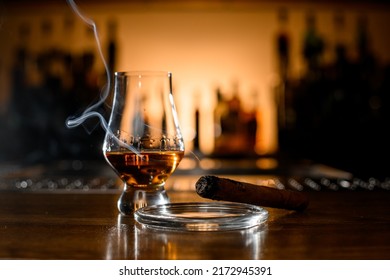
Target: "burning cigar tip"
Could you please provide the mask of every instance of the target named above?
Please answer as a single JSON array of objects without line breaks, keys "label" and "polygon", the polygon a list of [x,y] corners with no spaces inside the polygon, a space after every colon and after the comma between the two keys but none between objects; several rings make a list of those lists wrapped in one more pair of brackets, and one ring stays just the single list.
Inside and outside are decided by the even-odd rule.
[{"label": "burning cigar tip", "polygon": [[207,175],[205,176],[201,176],[196,183],[196,190],[199,195],[202,196],[213,191],[213,184],[217,178],[216,176]]},{"label": "burning cigar tip", "polygon": [[262,206],[278,208],[301,211],[307,208],[309,201],[305,194],[298,192],[284,190],[280,190],[265,186],[236,181],[231,179],[224,178],[220,178],[216,176],[208,175],[200,177],[196,183],[196,191],[201,197],[216,200],[222,200],[236,202],[247,203]]}]

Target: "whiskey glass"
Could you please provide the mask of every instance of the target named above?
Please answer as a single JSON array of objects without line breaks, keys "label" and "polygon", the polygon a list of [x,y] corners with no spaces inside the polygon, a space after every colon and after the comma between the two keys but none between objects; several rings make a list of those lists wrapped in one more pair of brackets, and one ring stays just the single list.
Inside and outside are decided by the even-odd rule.
[{"label": "whiskey glass", "polygon": [[114,76],[114,84],[112,108],[103,145],[103,152],[106,160],[123,182],[124,186],[117,204],[119,211],[123,214],[128,215],[145,206],[166,204],[170,202],[164,186],[167,180],[177,167],[184,155],[184,141],[180,129],[172,92],[172,74],[168,72],[144,71],[134,72],[116,72]]}]

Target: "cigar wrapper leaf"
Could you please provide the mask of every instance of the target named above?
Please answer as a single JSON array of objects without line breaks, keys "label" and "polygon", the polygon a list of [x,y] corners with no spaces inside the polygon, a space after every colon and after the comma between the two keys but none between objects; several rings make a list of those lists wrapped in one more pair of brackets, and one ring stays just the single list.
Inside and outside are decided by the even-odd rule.
[{"label": "cigar wrapper leaf", "polygon": [[235,202],[252,204],[259,206],[277,208],[291,210],[302,211],[307,208],[309,201],[308,197],[304,193],[286,190],[281,190],[265,186],[258,185],[236,181],[235,180],[209,175],[199,177],[195,185],[196,187],[196,191],[201,197],[216,200]]}]

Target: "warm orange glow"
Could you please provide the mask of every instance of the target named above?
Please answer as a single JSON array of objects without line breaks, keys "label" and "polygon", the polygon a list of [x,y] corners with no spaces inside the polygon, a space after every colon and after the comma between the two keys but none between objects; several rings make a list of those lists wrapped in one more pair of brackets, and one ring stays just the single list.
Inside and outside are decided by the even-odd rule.
[{"label": "warm orange glow", "polygon": [[[118,19],[122,24],[118,32],[121,45],[121,59],[118,66],[121,69],[166,69],[173,72],[175,98],[180,117],[184,135],[187,140],[187,148],[191,149],[195,126],[194,116],[197,106],[200,111],[200,146],[203,153],[212,153],[214,145],[214,127],[213,114],[216,103],[216,87],[220,87],[227,97],[232,95],[233,85],[237,80],[240,94],[245,108],[253,106],[254,100],[250,99],[253,91],[259,92],[258,110],[262,117],[262,126],[260,132],[261,143],[258,150],[262,153],[270,152],[276,148],[274,106],[272,99],[272,91],[268,79],[273,70],[272,57],[263,54],[272,53],[272,44],[268,38],[272,38],[272,31],[266,23],[273,20],[271,12],[251,12],[247,11],[238,13],[227,12],[179,13],[175,12],[136,14],[129,13],[122,18],[118,14]],[[128,28],[137,25],[144,28]]]},{"label": "warm orange glow", "polygon": [[[196,5],[196,9],[192,10],[182,4],[181,8],[175,8],[173,3],[165,6],[154,3],[146,7],[141,4],[118,5],[106,3],[98,6],[86,5],[82,7],[85,13],[95,20],[99,29],[103,46],[108,37],[107,30],[107,22],[113,19],[117,22],[116,38],[118,45],[118,59],[116,71],[139,70],[161,70],[173,72],[174,95],[183,133],[185,138],[187,151],[192,150],[195,127],[195,109],[200,108],[200,148],[204,154],[212,153],[214,146],[214,128],[213,113],[216,103],[216,89],[218,86],[227,97],[232,96],[233,86],[236,82],[245,109],[257,109],[258,128],[256,150],[258,154],[270,154],[278,150],[274,88],[277,77],[277,64],[275,56],[275,36],[278,29],[277,14],[280,4],[260,3],[243,4],[240,8],[237,2],[231,7],[216,3],[203,7]],[[33,50],[41,50],[55,44],[77,52],[96,48],[93,38],[86,31],[85,23],[75,17],[75,30],[71,33],[62,29],[64,18],[59,16],[74,17],[69,7],[62,9],[54,9],[53,14],[43,10],[36,13],[17,13],[6,21],[7,34],[17,34],[17,28],[21,22],[27,22],[31,25],[32,33],[28,43]],[[292,40],[290,76],[297,76],[304,70],[301,53],[301,42],[305,27],[305,17],[306,7],[302,5],[294,6],[290,3],[288,27]],[[366,10],[370,18],[370,31],[375,41],[373,47],[383,60],[390,60],[390,54],[387,49],[389,37],[382,26],[389,14],[386,10]],[[317,7],[312,5],[308,8],[317,12],[319,32],[332,43],[335,38],[334,30],[328,26],[332,26],[334,9],[323,5]],[[353,48],[356,16],[362,11],[350,8],[346,14],[345,39],[347,44]],[[39,25],[43,17],[51,20],[58,31],[53,33],[51,38],[43,38],[39,34]],[[17,44],[18,39],[16,35],[5,38],[8,43],[0,46],[1,53],[12,53],[12,48]],[[10,57],[4,57],[1,62],[6,66],[2,70],[0,79],[4,89],[7,89],[7,75],[4,70],[11,65]],[[0,99],[4,105],[10,97],[2,92]],[[327,48],[325,58],[332,59],[332,53]],[[97,60],[97,67],[103,72],[103,64]]]}]

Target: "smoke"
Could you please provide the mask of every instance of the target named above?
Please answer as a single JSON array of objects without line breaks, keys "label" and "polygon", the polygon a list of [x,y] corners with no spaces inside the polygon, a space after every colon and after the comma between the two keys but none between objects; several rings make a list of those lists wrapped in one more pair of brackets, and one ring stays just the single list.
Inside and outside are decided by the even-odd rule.
[{"label": "smoke", "polygon": [[83,14],[73,0],[67,0],[68,3],[73,10],[86,24],[90,26],[93,30],[94,37],[96,42],[99,55],[104,65],[105,71],[106,71],[107,81],[106,85],[103,87],[100,98],[97,102],[83,111],[81,115],[77,117],[73,116],[69,117],[66,121],[66,126],[69,128],[73,128],[78,126],[84,123],[88,119],[93,117],[97,117],[100,121],[101,125],[106,132],[106,133],[110,135],[112,140],[116,142],[121,146],[126,148],[138,155],[141,154],[128,144],[116,137],[109,127],[107,122],[104,116],[96,110],[105,102],[105,101],[109,95],[111,86],[111,73],[103,53],[98,32],[97,27],[94,21]]},{"label": "smoke", "polygon": [[97,117],[100,121],[100,123],[107,135],[110,135],[110,140],[114,141],[119,145],[126,148],[131,151],[137,155],[141,153],[124,141],[120,140],[111,130],[105,118],[102,114],[98,112],[99,107],[105,102],[110,93],[111,87],[111,75],[109,67],[103,54],[100,41],[98,32],[97,27],[94,21],[86,16],[81,12],[76,4],[73,0],[67,0],[67,2],[72,9],[76,14],[82,20],[93,29],[94,38],[96,42],[99,55],[104,65],[105,71],[106,71],[107,81],[106,85],[103,87],[100,98],[97,102],[83,111],[82,114],[77,117],[73,116],[68,118],[66,121],[66,126],[69,128],[73,128],[78,126],[84,123],[88,119],[93,117]]},{"label": "smoke", "polygon": [[94,37],[96,42],[99,55],[104,65],[107,77],[107,82],[103,89],[99,100],[94,104],[86,109],[80,116],[76,117],[73,116],[68,118],[66,121],[66,126],[69,128],[73,128],[78,126],[91,117],[95,117],[99,118],[102,126],[106,131],[110,131],[109,130],[106,119],[96,110],[105,102],[109,94],[111,85],[111,77],[110,70],[103,54],[99,37],[97,27],[94,21],[81,13],[78,7],[73,0],[67,0],[68,3],[73,10],[86,24],[90,26],[93,30]]}]

